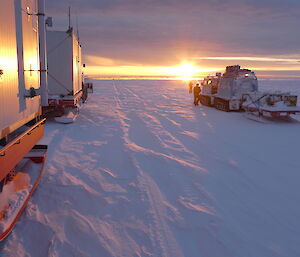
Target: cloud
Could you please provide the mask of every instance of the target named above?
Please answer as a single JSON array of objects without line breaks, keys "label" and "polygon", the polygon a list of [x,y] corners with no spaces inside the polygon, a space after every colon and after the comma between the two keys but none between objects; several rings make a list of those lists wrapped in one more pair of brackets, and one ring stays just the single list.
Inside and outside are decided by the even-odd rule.
[{"label": "cloud", "polygon": [[190,59],[203,60],[232,60],[245,61],[264,62],[271,62],[282,63],[295,64],[299,65],[300,61],[300,59],[283,58],[273,57],[254,57],[256,56],[241,57],[235,56],[237,57],[194,57]]},{"label": "cloud", "polygon": [[[268,56],[291,55],[299,50],[300,34],[295,32],[299,31],[300,0],[184,0],[74,0],[70,1],[64,0],[48,0],[47,5],[48,15],[53,16],[56,28],[65,29],[67,25],[67,6],[72,5],[73,21],[75,25],[75,16],[78,16],[80,34],[86,55],[99,57],[98,62],[103,62],[109,65],[120,64],[170,65],[195,56]],[[88,57],[87,61],[94,65],[97,59]],[[109,64],[110,60],[114,64]]]},{"label": "cloud", "polygon": [[[154,10],[166,10],[178,12],[181,12],[203,8],[204,11],[211,10],[219,10],[223,11],[234,10],[244,10],[248,9],[257,10],[261,9],[277,11],[278,10],[282,12],[286,10],[294,10],[300,7],[300,4],[298,0],[260,0],[262,1],[256,0],[142,0],[100,0],[74,0],[70,1],[64,0],[52,0],[47,2],[48,9],[59,11],[69,5],[83,13],[88,12],[126,12],[130,12],[139,10],[143,13],[150,13]],[[136,16],[139,13],[135,13]]]}]

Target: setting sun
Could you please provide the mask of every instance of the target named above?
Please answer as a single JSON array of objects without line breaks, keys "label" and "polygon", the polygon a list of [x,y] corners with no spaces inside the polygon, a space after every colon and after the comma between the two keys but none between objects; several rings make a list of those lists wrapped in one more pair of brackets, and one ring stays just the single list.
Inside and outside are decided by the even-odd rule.
[{"label": "setting sun", "polygon": [[201,70],[193,65],[188,63],[184,63],[178,66],[170,67],[165,68],[165,73],[167,73],[167,74],[178,78],[182,80],[189,80],[193,78],[193,76],[200,72]]},{"label": "setting sun", "polygon": [[198,72],[198,69],[191,64],[183,64],[176,68],[177,70],[177,75],[183,80],[190,80],[193,76],[194,75]]}]

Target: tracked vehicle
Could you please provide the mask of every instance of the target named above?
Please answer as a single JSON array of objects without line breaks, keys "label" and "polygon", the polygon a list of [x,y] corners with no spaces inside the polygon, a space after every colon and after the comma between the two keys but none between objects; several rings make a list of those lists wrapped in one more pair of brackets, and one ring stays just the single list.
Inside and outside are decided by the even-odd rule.
[{"label": "tracked vehicle", "polygon": [[260,92],[258,89],[258,81],[254,72],[248,69],[242,69],[238,64],[233,66],[227,66],[224,74],[218,73],[214,76],[208,76],[201,82],[202,90],[200,96],[200,101],[202,105],[211,106],[215,107],[217,109],[228,112],[231,111],[244,111],[250,114],[254,114],[258,116],[270,117],[289,116],[289,115],[299,113],[300,109],[297,105],[297,95],[293,95],[288,92]]}]

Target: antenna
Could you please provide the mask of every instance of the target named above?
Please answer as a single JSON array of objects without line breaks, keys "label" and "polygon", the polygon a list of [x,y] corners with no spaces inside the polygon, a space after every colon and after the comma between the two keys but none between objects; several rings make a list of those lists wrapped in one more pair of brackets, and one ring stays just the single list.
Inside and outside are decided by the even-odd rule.
[{"label": "antenna", "polygon": [[78,41],[80,44],[80,37],[79,32],[78,19],[78,15],[76,15],[76,25],[77,33]]},{"label": "antenna", "polygon": [[68,30],[72,29],[71,28],[71,8],[69,5],[68,15],[69,21],[69,25]]}]

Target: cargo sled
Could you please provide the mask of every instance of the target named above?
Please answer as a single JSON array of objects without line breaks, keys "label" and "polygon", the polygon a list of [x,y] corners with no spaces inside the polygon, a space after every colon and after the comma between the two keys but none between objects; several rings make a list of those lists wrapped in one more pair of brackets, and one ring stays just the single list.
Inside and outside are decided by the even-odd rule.
[{"label": "cargo sled", "polygon": [[242,95],[242,101],[241,108],[248,114],[253,114],[257,116],[264,117],[278,118],[281,117],[289,117],[290,115],[299,113],[300,109],[297,105],[297,96],[289,93],[277,92],[278,93],[266,92],[256,92],[254,93],[250,93]]}]

